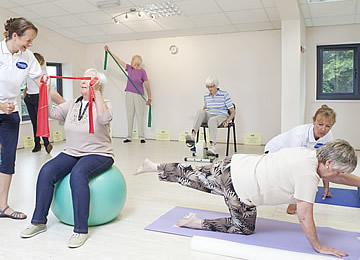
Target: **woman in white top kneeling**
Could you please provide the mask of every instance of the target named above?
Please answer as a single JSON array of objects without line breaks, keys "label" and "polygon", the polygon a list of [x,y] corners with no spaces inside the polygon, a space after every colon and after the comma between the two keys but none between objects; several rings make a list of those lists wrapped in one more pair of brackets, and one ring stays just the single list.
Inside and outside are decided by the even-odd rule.
[{"label": "woman in white top kneeling", "polygon": [[175,182],[185,186],[206,192],[223,196],[230,213],[230,217],[214,219],[201,219],[194,215],[188,219],[179,220],[177,226],[214,231],[249,235],[255,232],[256,212],[256,207],[262,205],[277,205],[289,203],[296,203],[298,207],[298,217],[304,232],[307,238],[315,250],[320,253],[334,255],[338,257],[348,255],[344,252],[321,243],[318,238],[313,217],[313,206],[320,179],[331,181],[336,183],[354,186],[360,186],[360,177],[350,174],[355,168],[357,164],[357,157],[352,146],[344,140],[337,140],[323,145],[317,150],[302,147],[292,148],[286,148],[274,153],[259,155],[236,154],[223,160],[209,165],[195,167],[178,163],[157,164],[146,159],[141,167],[137,170],[136,174],[157,171],[160,181]]},{"label": "woman in white top kneeling", "polygon": [[[313,123],[311,124],[299,125],[286,132],[276,136],[267,143],[265,147],[265,153],[269,153],[276,152],[284,148],[295,147],[306,147],[312,149],[317,149],[322,145],[333,140],[333,136],[331,130],[336,121],[336,115],[333,109],[330,108],[326,105],[322,105],[316,112],[313,118]],[[324,189],[323,200],[327,197],[332,197],[329,188],[329,182],[324,180],[323,181]],[[288,214],[296,214],[296,204],[289,204],[287,211]]]}]

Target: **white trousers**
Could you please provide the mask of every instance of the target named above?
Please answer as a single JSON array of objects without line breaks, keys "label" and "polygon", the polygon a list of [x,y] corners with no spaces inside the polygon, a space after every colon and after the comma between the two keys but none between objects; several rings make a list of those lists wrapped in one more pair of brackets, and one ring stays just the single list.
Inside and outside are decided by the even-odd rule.
[{"label": "white trousers", "polygon": [[196,114],[193,128],[196,133],[198,132],[200,127],[202,123],[207,123],[208,125],[210,137],[210,142],[214,143],[215,144],[216,143],[217,127],[223,123],[227,118],[229,116],[223,115],[225,114],[217,115],[212,115],[207,112],[206,111],[201,109]]},{"label": "white trousers", "polygon": [[137,121],[139,139],[145,139],[144,134],[144,114],[146,103],[140,94],[134,94],[136,93],[126,91],[125,97],[125,101],[127,114],[128,128],[128,132],[127,139],[131,140],[133,138],[132,137],[134,118],[136,115]]}]

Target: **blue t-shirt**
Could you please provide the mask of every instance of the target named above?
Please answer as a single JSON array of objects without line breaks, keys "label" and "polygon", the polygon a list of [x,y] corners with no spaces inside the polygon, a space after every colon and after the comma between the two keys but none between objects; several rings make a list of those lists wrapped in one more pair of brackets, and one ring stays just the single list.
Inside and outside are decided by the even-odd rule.
[{"label": "blue t-shirt", "polygon": [[229,115],[227,110],[233,107],[233,103],[228,93],[219,89],[218,89],[214,96],[213,97],[210,93],[206,93],[204,96],[205,111],[212,115],[221,115],[219,114]]}]

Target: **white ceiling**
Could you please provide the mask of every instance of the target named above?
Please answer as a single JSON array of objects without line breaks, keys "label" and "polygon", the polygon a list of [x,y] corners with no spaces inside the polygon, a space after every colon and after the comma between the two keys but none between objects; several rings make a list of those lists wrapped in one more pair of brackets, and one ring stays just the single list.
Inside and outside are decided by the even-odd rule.
[{"label": "white ceiling", "polygon": [[[132,7],[139,7],[150,3],[165,2],[167,0],[120,0],[119,7],[105,8],[98,8],[98,3],[102,0],[0,0],[0,8],[7,10],[19,16],[25,17],[34,23],[48,28],[65,36],[84,43],[92,43],[154,38],[192,35],[278,29],[281,27],[281,21],[276,0],[173,0],[182,11],[183,15],[157,19],[151,19],[143,15],[140,19],[136,14],[132,14],[126,21],[122,15],[120,24],[115,24],[112,19],[113,16],[128,10]],[[317,26],[360,23],[360,0],[346,0],[339,2],[308,4],[307,0],[299,0],[299,5],[307,26]]]}]

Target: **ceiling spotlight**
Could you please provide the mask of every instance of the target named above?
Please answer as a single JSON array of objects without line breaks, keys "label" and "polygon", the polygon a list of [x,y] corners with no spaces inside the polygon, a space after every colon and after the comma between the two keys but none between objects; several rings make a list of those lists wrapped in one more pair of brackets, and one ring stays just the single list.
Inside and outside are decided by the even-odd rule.
[{"label": "ceiling spotlight", "polygon": [[125,20],[129,19],[128,18],[128,14],[126,12],[125,16]]},{"label": "ceiling spotlight", "polygon": [[139,10],[138,13],[138,17],[141,17],[141,14]]},{"label": "ceiling spotlight", "polygon": [[115,24],[119,24],[121,22],[115,18],[113,19]]},{"label": "ceiling spotlight", "polygon": [[143,11],[150,17],[154,19],[159,18],[172,16],[177,15],[179,16],[182,15],[182,12],[177,6],[174,2],[166,2],[162,3],[148,4],[142,7],[142,11]]}]

